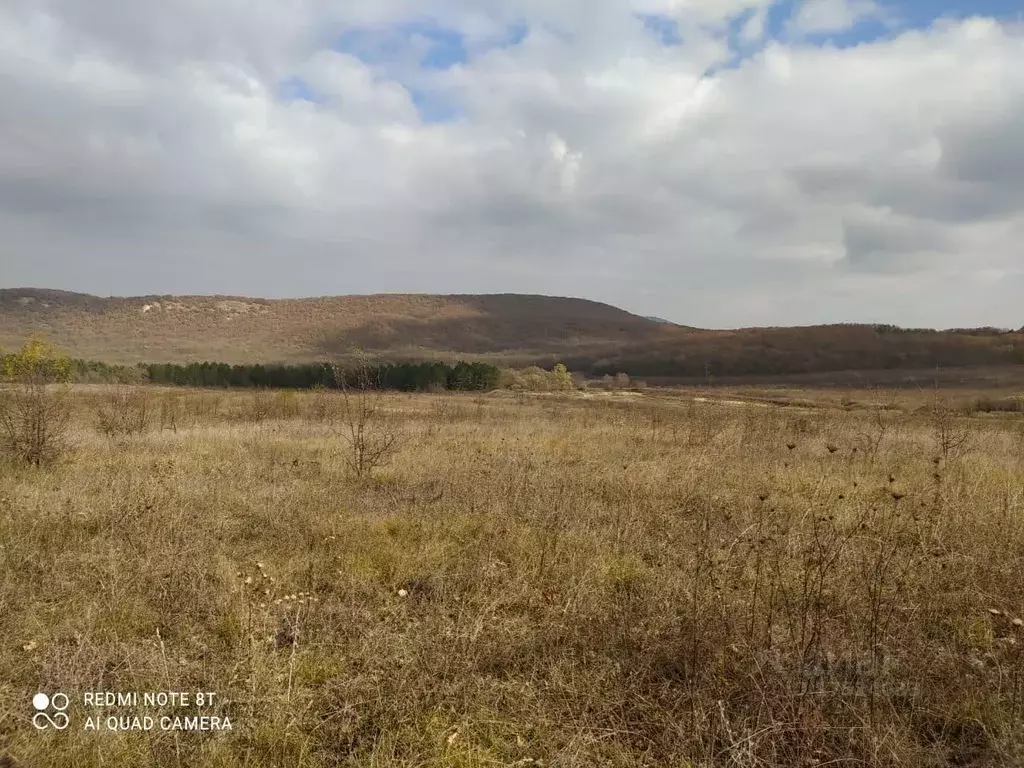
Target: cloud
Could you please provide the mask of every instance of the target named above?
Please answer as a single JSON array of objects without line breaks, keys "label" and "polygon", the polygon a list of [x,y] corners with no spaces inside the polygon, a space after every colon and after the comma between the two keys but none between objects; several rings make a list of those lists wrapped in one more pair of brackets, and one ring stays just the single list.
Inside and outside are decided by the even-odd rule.
[{"label": "cloud", "polygon": [[766,9],[758,9],[749,15],[743,23],[739,33],[739,37],[742,42],[746,44],[753,44],[761,41],[764,37],[766,30]]},{"label": "cloud", "polygon": [[845,213],[843,220],[843,240],[846,261],[851,269],[873,272],[909,272],[925,270],[934,265],[942,255],[949,252],[951,245],[942,231],[931,227],[921,221],[898,216],[886,209],[867,209]]},{"label": "cloud", "polygon": [[792,34],[804,35],[843,32],[866,20],[886,18],[889,14],[876,0],[803,0],[789,23],[789,29]]},{"label": "cloud", "polygon": [[377,291],[522,291],[586,296],[682,322],[714,326],[876,320],[914,325],[1020,325],[1019,294],[1024,268],[1018,245],[1024,235],[1024,29],[1009,20],[950,20],[861,39],[858,46],[817,45],[816,35],[851,30],[878,10],[869,3],[805,2],[790,16],[800,35],[779,34],[786,6],[757,0],[512,1],[490,10],[467,0],[384,0],[341,4],[318,0],[256,6],[236,0],[138,0],[134,3],[13,0],[0,8],[0,222],[7,246],[0,260],[0,281],[112,293],[210,292],[291,295]]}]

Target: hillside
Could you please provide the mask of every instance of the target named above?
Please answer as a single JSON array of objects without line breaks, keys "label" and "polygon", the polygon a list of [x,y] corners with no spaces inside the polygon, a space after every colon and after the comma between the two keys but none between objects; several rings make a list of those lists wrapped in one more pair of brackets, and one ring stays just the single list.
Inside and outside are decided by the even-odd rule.
[{"label": "hillside", "polygon": [[900,329],[896,327],[846,324],[787,328],[755,328],[715,331],[701,330],[655,340],[639,348],[624,348],[603,359],[567,356],[566,362],[569,366],[583,367],[595,373],[626,371],[634,375],[650,377],[742,377],[805,374],[840,371],[911,370],[997,366],[1019,366],[1024,364],[1024,333],[985,328],[948,330]]},{"label": "hillside", "polygon": [[357,347],[385,360],[462,358],[517,365],[564,361],[574,370],[598,375],[620,371],[643,377],[761,376],[855,370],[891,370],[1024,365],[1024,333],[985,328],[945,331],[900,329],[894,326],[846,325],[728,330],[701,330],[634,315],[609,305],[582,299],[509,294],[487,295],[367,295],[274,300],[225,296],[158,296],[102,298],[84,294],[38,289],[0,289],[0,348],[17,347],[28,334],[39,333],[77,357],[119,363],[212,360],[231,363],[316,361],[337,357]]},{"label": "hillside", "polygon": [[601,303],[581,299],[523,295],[371,295],[272,300],[222,296],[156,296],[102,298],[84,294],[38,289],[0,289],[0,347],[16,347],[29,333],[40,333],[78,357],[114,362],[217,360],[231,363],[320,360],[357,348],[393,357],[423,358],[453,354],[522,360],[578,352],[593,355],[659,340],[672,328]]}]

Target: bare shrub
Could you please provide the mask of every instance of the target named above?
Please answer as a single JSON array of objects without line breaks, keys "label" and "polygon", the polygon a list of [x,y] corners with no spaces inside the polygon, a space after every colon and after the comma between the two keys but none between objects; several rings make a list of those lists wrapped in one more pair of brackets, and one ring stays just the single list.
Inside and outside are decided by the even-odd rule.
[{"label": "bare shrub", "polygon": [[244,415],[245,419],[254,423],[260,423],[268,419],[271,415],[274,409],[274,401],[272,393],[267,389],[261,388],[253,392],[249,397],[248,406]]},{"label": "bare shrub", "polygon": [[898,394],[896,390],[886,390],[880,386],[872,389],[873,398],[868,412],[870,416],[856,437],[858,446],[867,460],[873,463],[877,458],[884,443],[897,436],[903,414],[897,403]]},{"label": "bare shrub", "polygon": [[334,366],[334,375],[342,396],[338,428],[349,449],[345,458],[346,466],[358,478],[362,479],[389,462],[400,446],[399,435],[390,423],[383,406],[384,396],[376,369],[361,360],[345,368]]},{"label": "bare shrub", "polygon": [[176,393],[166,392],[160,397],[159,413],[160,427],[161,431],[168,429],[176,433],[181,411],[181,404],[179,396]]},{"label": "bare shrub", "polygon": [[272,402],[271,412],[274,418],[281,419],[290,419],[298,417],[300,413],[300,408],[297,395],[293,390],[282,390],[277,393]]},{"label": "bare shrub", "polygon": [[139,435],[149,430],[155,411],[151,393],[142,386],[126,384],[117,384],[106,390],[95,402],[96,425],[100,432],[109,437]]},{"label": "bare shrub", "polygon": [[1024,410],[1024,396],[1018,395],[1011,397],[995,397],[984,395],[972,399],[964,408],[967,414],[978,412],[989,413],[1018,413]]},{"label": "bare shrub", "polygon": [[308,415],[310,419],[331,426],[335,425],[338,415],[338,402],[335,395],[321,384],[317,384],[313,388],[308,401]]},{"label": "bare shrub", "polygon": [[38,340],[29,340],[19,352],[5,357],[2,374],[6,384],[0,391],[0,453],[15,460],[39,466],[57,459],[69,448],[68,431],[70,408],[67,389],[64,385],[70,373],[70,361],[58,353],[54,347]]},{"label": "bare shrub", "polygon": [[940,399],[937,386],[929,410],[929,418],[932,435],[937,454],[945,460],[962,456],[970,447],[971,432],[964,418],[950,407],[948,403]]},{"label": "bare shrub", "polygon": [[203,421],[214,421],[220,414],[222,396],[218,394],[200,392],[183,399],[183,414],[190,418],[193,425],[197,424]]}]

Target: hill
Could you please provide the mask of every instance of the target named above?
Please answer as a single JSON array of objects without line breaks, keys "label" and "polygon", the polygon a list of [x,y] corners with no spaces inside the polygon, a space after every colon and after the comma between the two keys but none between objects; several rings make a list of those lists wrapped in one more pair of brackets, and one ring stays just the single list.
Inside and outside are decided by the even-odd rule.
[{"label": "hill", "polygon": [[609,305],[584,299],[512,294],[478,295],[387,294],[274,300],[231,296],[179,296],[103,297],[61,291],[22,288],[0,290],[0,347],[15,348],[31,333],[40,333],[75,356],[112,363],[216,361],[231,363],[298,362],[332,359],[358,347],[385,361],[466,358],[515,365],[563,361],[574,370],[596,375],[623,371],[642,377],[731,377],[804,374],[853,370],[889,370],[1024,365],[1024,332],[987,328],[947,330],[903,329],[890,325],[844,325],[726,330],[701,330],[635,315]]},{"label": "hill", "polygon": [[148,361],[300,362],[334,357],[354,347],[393,358],[428,358],[453,355],[522,360],[581,351],[591,355],[658,340],[668,327],[602,303],[580,299],[525,295],[365,295],[273,300],[232,296],[155,296],[103,298],[85,294],[39,289],[0,289],[0,347],[14,347],[30,333],[40,333],[78,357],[121,363]]}]

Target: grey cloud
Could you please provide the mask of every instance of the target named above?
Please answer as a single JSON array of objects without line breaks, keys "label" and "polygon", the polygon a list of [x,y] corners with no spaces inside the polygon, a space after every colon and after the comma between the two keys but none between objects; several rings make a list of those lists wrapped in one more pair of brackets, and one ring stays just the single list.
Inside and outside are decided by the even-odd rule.
[{"label": "grey cloud", "polygon": [[941,254],[949,253],[952,245],[944,234],[919,221],[901,219],[883,212],[872,211],[847,215],[843,221],[843,240],[847,264],[851,269],[878,272],[908,273],[933,267]]},{"label": "grey cloud", "polygon": [[1019,202],[1024,200],[1024,98],[1019,97],[993,115],[980,111],[967,121],[960,119],[939,131],[943,152],[939,170],[944,177],[959,181],[996,186]]},{"label": "grey cloud", "polygon": [[945,177],[934,171],[888,165],[881,161],[876,164],[855,164],[847,163],[806,165],[793,168],[790,174],[803,192],[817,199],[833,201],[838,204],[859,202],[881,208],[890,208],[908,216],[938,223],[957,224],[1001,217],[1014,212],[1018,207],[1015,201],[1008,198],[1002,189],[989,184]]}]

